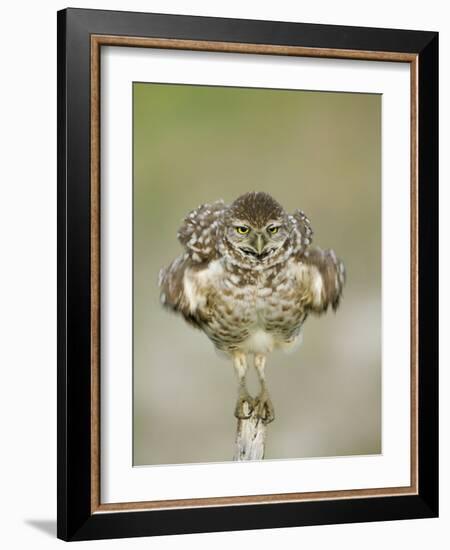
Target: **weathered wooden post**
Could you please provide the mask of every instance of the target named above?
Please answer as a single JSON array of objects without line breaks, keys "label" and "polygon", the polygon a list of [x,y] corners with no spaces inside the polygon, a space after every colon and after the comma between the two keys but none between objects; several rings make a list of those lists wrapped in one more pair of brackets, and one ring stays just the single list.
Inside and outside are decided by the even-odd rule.
[{"label": "weathered wooden post", "polygon": [[[238,419],[235,443],[235,448],[233,461],[260,460],[264,459],[267,428],[262,419],[257,415],[254,409],[251,415],[248,419]],[[249,411],[248,404],[244,404],[246,415]]]}]

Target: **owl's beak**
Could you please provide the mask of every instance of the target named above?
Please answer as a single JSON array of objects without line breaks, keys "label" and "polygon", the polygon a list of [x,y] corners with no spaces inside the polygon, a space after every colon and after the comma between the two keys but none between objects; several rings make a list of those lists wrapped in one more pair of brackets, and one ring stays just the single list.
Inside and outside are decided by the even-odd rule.
[{"label": "owl's beak", "polygon": [[252,243],[251,243],[253,247],[257,252],[258,255],[262,254],[266,244],[266,240],[264,236],[260,233],[256,233]]}]

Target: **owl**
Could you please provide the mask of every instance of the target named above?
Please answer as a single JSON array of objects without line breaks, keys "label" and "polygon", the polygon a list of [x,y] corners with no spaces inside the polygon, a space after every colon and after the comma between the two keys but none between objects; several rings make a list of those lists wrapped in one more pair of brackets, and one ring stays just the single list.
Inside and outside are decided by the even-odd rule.
[{"label": "owl", "polygon": [[[274,350],[291,348],[301,341],[302,328],[309,314],[323,314],[330,306],[334,311],[338,308],[345,280],[344,266],[332,250],[323,250],[312,246],[313,233],[309,218],[299,209],[289,215],[273,197],[263,192],[247,192],[228,206],[222,201],[201,205],[186,216],[178,232],[177,237],[185,251],[165,268],[161,269],[159,276],[160,298],[164,307],[182,316],[188,323],[204,332],[218,350],[225,353],[232,361],[238,380],[238,395],[234,413],[237,418],[247,418],[254,413],[266,424],[274,420],[274,409],[266,383],[265,370],[267,358]],[[252,360],[260,382],[260,393],[255,399],[249,394],[246,384],[247,366]]]}]

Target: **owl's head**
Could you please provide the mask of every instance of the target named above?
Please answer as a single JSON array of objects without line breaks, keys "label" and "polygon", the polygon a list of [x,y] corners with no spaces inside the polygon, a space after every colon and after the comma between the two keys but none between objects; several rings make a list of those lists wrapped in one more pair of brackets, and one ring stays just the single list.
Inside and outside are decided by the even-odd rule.
[{"label": "owl's head", "polygon": [[266,260],[275,255],[284,244],[289,235],[288,217],[282,206],[268,194],[263,192],[249,192],[236,199],[229,208],[225,216],[224,237],[231,247],[242,257],[258,261]]}]

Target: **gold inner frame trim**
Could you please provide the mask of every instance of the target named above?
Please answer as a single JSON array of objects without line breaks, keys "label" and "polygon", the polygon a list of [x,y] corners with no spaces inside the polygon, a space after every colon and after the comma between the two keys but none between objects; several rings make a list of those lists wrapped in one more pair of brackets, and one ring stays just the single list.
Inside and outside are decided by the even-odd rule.
[{"label": "gold inner frame trim", "polygon": [[[325,500],[411,495],[418,495],[418,251],[418,55],[409,53],[318,48],[224,42],[134,37],[108,35],[91,35],[91,68],[90,109],[91,121],[90,136],[91,166],[90,170],[91,186],[91,398],[91,513],[119,512],[125,511],[204,507]],[[411,192],[410,196],[411,252],[410,278],[411,284],[411,374],[410,395],[411,424],[410,486],[401,487],[373,488],[349,490],[235,496],[188,499],[109,503],[101,503],[100,492],[100,309],[100,189],[100,54],[101,46],[140,47],[214,52],[366,60],[409,63],[411,91],[410,119],[411,137]]]}]

